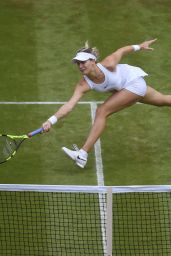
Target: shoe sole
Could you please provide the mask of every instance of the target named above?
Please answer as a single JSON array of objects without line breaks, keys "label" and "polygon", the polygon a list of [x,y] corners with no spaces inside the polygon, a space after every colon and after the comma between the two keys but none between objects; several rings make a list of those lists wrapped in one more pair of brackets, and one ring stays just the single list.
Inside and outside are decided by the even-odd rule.
[{"label": "shoe sole", "polygon": [[84,166],[76,162],[76,165],[83,169],[84,167]]}]

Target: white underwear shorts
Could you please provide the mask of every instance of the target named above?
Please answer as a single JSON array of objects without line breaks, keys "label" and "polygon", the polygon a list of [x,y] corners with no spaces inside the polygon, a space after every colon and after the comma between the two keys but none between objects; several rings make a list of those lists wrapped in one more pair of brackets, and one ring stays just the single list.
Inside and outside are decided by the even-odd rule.
[{"label": "white underwear shorts", "polygon": [[147,89],[147,85],[144,79],[142,78],[144,77],[139,77],[134,80],[128,83],[124,88],[125,89],[131,92],[140,96],[145,96]]}]

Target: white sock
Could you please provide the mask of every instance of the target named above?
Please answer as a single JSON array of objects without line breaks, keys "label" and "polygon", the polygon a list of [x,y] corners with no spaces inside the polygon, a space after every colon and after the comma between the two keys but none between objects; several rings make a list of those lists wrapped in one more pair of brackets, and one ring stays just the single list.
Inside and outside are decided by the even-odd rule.
[{"label": "white sock", "polygon": [[86,158],[88,157],[88,154],[85,150],[81,149],[79,151],[82,156]]}]

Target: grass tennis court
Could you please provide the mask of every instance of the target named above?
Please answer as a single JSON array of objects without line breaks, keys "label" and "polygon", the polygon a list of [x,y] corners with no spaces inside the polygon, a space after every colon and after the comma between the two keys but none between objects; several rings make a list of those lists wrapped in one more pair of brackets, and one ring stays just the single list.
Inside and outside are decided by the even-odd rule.
[{"label": "grass tennis court", "polygon": [[[137,44],[145,39],[158,38],[158,42],[154,45],[155,51],[149,53],[143,52],[132,54],[125,58],[123,62],[143,68],[150,75],[147,79],[148,84],[163,92],[171,94],[171,67],[170,48],[171,36],[170,32],[171,22],[171,0],[86,0],[4,0],[0,0],[0,111],[1,115],[0,128],[0,133],[17,134],[23,134],[40,127],[43,122],[57,110],[61,103],[67,101],[71,95],[74,87],[80,76],[75,66],[71,64],[71,60],[76,50],[84,45],[86,40],[99,49],[101,59],[119,47],[130,44]],[[160,108],[139,104],[113,115],[109,118],[106,130],[95,149],[90,153],[88,165],[85,170],[79,169],[61,151],[62,146],[70,147],[74,143],[81,146],[88,133],[93,119],[94,107],[97,107],[99,101],[103,101],[107,95],[91,92],[82,99],[85,104],[78,104],[74,111],[66,118],[53,127],[50,133],[37,136],[25,142],[20,149],[14,159],[0,166],[0,183],[10,184],[98,185],[101,178],[104,185],[142,185],[171,184],[171,108]],[[116,227],[115,232],[125,238],[125,242],[121,239],[113,239],[114,246],[118,241],[120,248],[124,245],[126,249],[129,248],[131,239],[142,244],[139,229],[135,225],[133,231],[129,231],[130,223],[135,224],[130,211],[129,202],[133,202],[133,211],[135,203],[141,219],[137,218],[137,222],[144,233],[143,241],[145,245],[150,241],[151,245],[166,237],[169,247],[156,246],[150,251],[151,255],[161,255],[159,249],[164,253],[170,249],[170,230],[164,234],[166,227],[170,227],[170,218],[166,211],[166,221],[163,223],[163,208],[170,209],[170,193],[164,201],[155,197],[153,206],[145,200],[136,204],[137,195],[132,201],[131,196],[124,205],[120,200],[122,193],[118,197],[118,208],[113,217]],[[28,231],[32,225],[34,231],[34,216],[39,222],[39,215],[48,219],[45,227],[37,226],[35,237],[29,237],[26,242],[42,247],[46,241],[40,239],[40,229],[47,232],[50,222],[49,215],[54,216],[48,211],[53,207],[48,205],[46,196],[44,200],[42,195],[36,194],[36,205],[40,196],[40,209],[36,206],[29,206],[33,203],[31,198],[22,209],[25,213],[27,207],[33,214],[33,219],[26,220],[25,215],[22,215],[24,220],[18,230],[18,237],[17,250],[23,253],[23,242],[20,230],[27,225]],[[15,224],[15,220],[21,215],[19,197],[19,191],[8,203],[4,201],[4,208],[0,210],[8,224]],[[87,220],[83,210],[90,210],[86,205],[79,207],[82,199],[74,201],[74,212],[78,203],[78,213],[82,212],[80,223],[84,223],[82,219]],[[10,232],[9,237],[5,238],[7,247],[15,248],[13,241],[14,233]],[[52,228],[51,242],[53,243],[46,255],[51,255],[56,248]],[[131,248],[127,255],[134,256],[140,255],[138,246],[137,253]],[[4,239],[4,222],[1,222],[1,229],[0,236]],[[101,231],[98,230],[100,251],[102,248]],[[83,243],[90,243],[90,237],[87,236]],[[150,220],[146,220],[146,213],[148,209]],[[44,251],[39,250],[36,255],[43,255]],[[148,238],[149,230],[153,231],[152,236]],[[6,246],[2,239],[1,250]],[[128,210],[128,222],[124,214]],[[100,220],[100,215],[98,211],[96,219]],[[70,219],[66,216],[66,220],[71,225]],[[148,228],[148,223],[152,224],[152,229]],[[66,224],[66,233],[72,231],[72,226],[68,232]],[[11,216],[8,222],[7,211]],[[144,252],[149,253],[148,245]],[[65,247],[60,255],[64,256]],[[65,199],[61,201],[65,207]],[[67,209],[63,209],[63,216],[67,210]],[[83,238],[87,231],[82,232]],[[49,102],[57,102],[53,104],[46,104]],[[159,205],[162,211],[157,211]],[[143,229],[146,222],[147,228]],[[51,226],[54,227],[54,219]],[[86,227],[89,231],[89,223]],[[130,239],[127,240],[127,232]],[[80,239],[80,245],[84,241]],[[17,212],[15,217],[13,211]],[[56,209],[60,209],[57,204]],[[13,210],[9,210],[12,205]],[[120,221],[120,216],[124,218]]]},{"label": "grass tennis court", "polygon": [[[169,183],[170,173],[170,149],[165,150],[165,145],[170,146],[171,142],[170,134],[163,130],[163,125],[169,129],[170,125],[169,113],[164,109],[157,109],[149,106],[137,105],[128,110],[121,112],[110,118],[106,132],[101,139],[102,158],[105,183],[109,185],[113,184],[117,185],[152,184],[165,184]],[[72,143],[81,143],[91,124],[90,104],[79,104],[71,115],[57,126],[50,133],[38,136],[24,143],[14,159],[5,164],[1,165],[1,183],[58,184],[97,185],[95,157],[94,150],[91,154],[86,170],[81,170],[70,161],[66,157],[61,150],[62,145],[72,145]],[[16,121],[8,119],[9,133],[15,133],[16,130],[19,134],[33,129],[38,126],[45,116],[45,112],[52,113],[56,105],[0,105],[3,123],[1,125],[2,133],[6,132],[6,113],[10,113],[14,117],[17,115]],[[79,123],[78,119],[80,112],[84,112],[84,117]],[[153,121],[154,117],[159,118],[162,125],[158,125],[158,121]],[[22,121],[28,116],[24,123]],[[143,123],[145,117],[147,122]],[[124,121],[125,127],[122,126]],[[135,115],[137,117],[135,123]]]},{"label": "grass tennis court", "polygon": [[[107,253],[109,237],[106,235],[109,218],[113,220],[113,247],[113,255],[122,256],[120,255],[135,256],[143,255],[154,256],[169,256],[171,251],[170,231],[171,209],[171,186],[153,186],[153,188],[149,186],[122,187],[113,187],[113,193],[110,199],[105,192],[108,187],[86,186],[57,186],[15,185],[5,185],[0,184],[0,225],[1,229],[0,236],[0,251],[2,256],[12,255],[17,256],[23,255],[48,256],[77,256],[82,255],[86,256],[93,255],[101,256],[112,255],[112,253]],[[104,213],[105,205],[109,205],[113,201],[111,216],[109,217],[108,212],[109,208]]]},{"label": "grass tennis court", "polygon": [[[97,1],[56,1],[8,0],[0,2],[0,23],[1,31],[0,54],[1,58],[0,63],[1,90],[0,97],[0,102],[41,102],[47,102],[51,101],[60,102],[68,100],[79,77],[76,67],[71,64],[71,60],[77,48],[81,47],[87,39],[101,50],[101,58],[121,46],[128,44],[137,43],[147,38],[158,38],[154,52],[133,54],[123,60],[126,63],[140,66],[149,73],[148,82],[161,91],[167,93],[171,92],[171,80],[170,76],[171,62],[169,57],[170,47],[170,15],[171,5],[170,1],[137,0],[125,1],[109,0],[105,2],[101,0]],[[170,133],[171,113],[170,108],[159,108],[142,105],[137,105],[112,116],[108,122],[108,126],[101,139],[101,144],[104,178],[104,185],[156,184],[167,184],[171,182],[170,167],[171,162],[170,157],[171,137]],[[91,152],[86,170],[80,170],[69,160],[64,156],[61,150],[62,145],[70,147],[74,142],[81,146],[88,132],[92,121],[90,104],[81,105],[80,103],[68,118],[58,123],[49,134],[33,138],[31,141],[27,141],[14,159],[1,166],[0,179],[2,183],[68,184],[97,185],[95,153]],[[26,133],[39,127],[48,117],[54,113],[59,105],[38,105],[0,105],[1,117],[1,132],[15,134]],[[91,92],[82,100],[92,102],[105,100],[105,95]]]}]

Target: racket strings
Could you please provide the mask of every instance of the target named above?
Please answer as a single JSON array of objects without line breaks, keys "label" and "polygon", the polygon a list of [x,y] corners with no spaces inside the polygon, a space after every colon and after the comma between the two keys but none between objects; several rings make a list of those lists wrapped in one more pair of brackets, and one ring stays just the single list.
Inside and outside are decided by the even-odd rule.
[{"label": "racket strings", "polygon": [[28,134],[30,135],[14,135],[4,134],[0,134],[0,164],[5,162],[12,158],[16,153],[19,147],[24,140],[34,136],[43,132],[43,128],[40,128],[30,133]]},{"label": "racket strings", "polygon": [[21,144],[22,140],[16,140],[12,139],[7,136],[0,136],[0,162],[2,162],[6,160],[11,156],[12,156],[15,151],[16,151],[20,144]]}]

